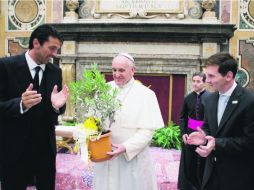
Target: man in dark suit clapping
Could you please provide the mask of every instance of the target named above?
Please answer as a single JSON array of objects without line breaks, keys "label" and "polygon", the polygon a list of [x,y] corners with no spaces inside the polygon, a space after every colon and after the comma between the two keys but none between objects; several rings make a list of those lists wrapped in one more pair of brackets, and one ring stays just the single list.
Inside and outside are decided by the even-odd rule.
[{"label": "man in dark suit clapping", "polygon": [[61,71],[59,67],[50,63],[49,60],[55,56],[62,43],[59,33],[52,27],[46,24],[38,27],[32,32],[29,43],[29,50],[24,54],[0,59],[0,137],[2,174],[1,185],[3,190],[25,190],[29,182],[33,179],[38,190],[55,190],[55,161],[56,151],[55,128],[58,115],[64,112],[66,102],[68,95],[68,89],[65,85],[62,89],[62,80]]},{"label": "man in dark suit clapping", "polygon": [[253,94],[236,83],[234,79],[237,71],[238,65],[235,59],[230,55],[226,53],[218,53],[207,59],[205,73],[206,71],[207,79],[206,81],[216,92],[209,97],[209,101],[207,101],[205,112],[205,116],[203,128],[189,135],[187,142],[190,144],[199,145],[195,151],[202,157],[207,157],[203,180],[202,187],[203,190],[238,190],[242,189],[247,190],[253,190],[254,186],[254,114],[254,96]]}]

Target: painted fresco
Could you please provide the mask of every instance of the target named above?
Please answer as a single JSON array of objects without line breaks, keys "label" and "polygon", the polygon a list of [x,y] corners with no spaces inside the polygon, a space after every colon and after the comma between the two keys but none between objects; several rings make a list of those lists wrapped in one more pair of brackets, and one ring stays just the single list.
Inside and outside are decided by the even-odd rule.
[{"label": "painted fresco", "polygon": [[221,10],[220,19],[222,23],[226,24],[230,23],[231,17],[230,18],[231,6],[231,1],[227,0],[221,0],[221,6],[220,4]]},{"label": "painted fresco", "polygon": [[13,39],[9,39],[8,42],[8,54],[11,56],[20,54],[25,52],[28,48],[28,44],[29,38],[17,38]]},{"label": "painted fresco", "polygon": [[240,0],[240,4],[239,9],[240,7],[239,29],[254,29],[254,0]]}]

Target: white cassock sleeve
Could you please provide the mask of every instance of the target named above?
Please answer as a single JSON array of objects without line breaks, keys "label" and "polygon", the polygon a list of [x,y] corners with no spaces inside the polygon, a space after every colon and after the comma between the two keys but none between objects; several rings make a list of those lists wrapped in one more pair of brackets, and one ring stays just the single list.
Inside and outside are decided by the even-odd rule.
[{"label": "white cassock sleeve", "polygon": [[154,130],[152,129],[138,129],[134,136],[130,138],[126,141],[123,144],[123,145],[126,149],[126,151],[124,154],[125,157],[127,161],[129,161],[131,160],[145,148],[150,142],[153,136],[154,132]]}]

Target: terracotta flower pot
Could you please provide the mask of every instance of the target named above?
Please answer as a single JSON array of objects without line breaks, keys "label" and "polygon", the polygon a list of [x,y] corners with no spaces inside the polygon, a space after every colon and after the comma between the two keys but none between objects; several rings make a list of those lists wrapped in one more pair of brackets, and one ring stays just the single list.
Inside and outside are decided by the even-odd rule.
[{"label": "terracotta flower pot", "polygon": [[89,140],[88,147],[89,152],[90,150],[90,157],[91,161],[96,162],[100,162],[105,161],[111,158],[111,156],[106,153],[112,151],[111,140],[110,135],[111,137],[111,131],[108,132],[108,133],[101,135],[100,139],[98,140],[94,140],[96,139]]}]

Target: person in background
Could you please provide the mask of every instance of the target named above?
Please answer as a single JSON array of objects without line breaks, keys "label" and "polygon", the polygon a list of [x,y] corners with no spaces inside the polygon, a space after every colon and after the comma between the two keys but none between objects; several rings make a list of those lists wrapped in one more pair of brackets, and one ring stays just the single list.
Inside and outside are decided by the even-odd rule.
[{"label": "person in background", "polygon": [[189,144],[197,145],[196,152],[202,157],[207,158],[206,161],[202,186],[202,190],[237,190],[241,189],[248,190],[252,190],[254,186],[254,162],[254,119],[253,115],[254,111],[254,94],[236,83],[235,78],[238,67],[237,61],[228,53],[218,53],[206,59],[205,69],[207,77],[206,81],[216,92],[209,96],[209,100],[206,104],[204,122],[202,129],[199,129],[189,135],[187,142]]},{"label": "person in background", "polygon": [[210,93],[205,89],[205,83],[206,77],[203,72],[195,72],[192,77],[192,85],[193,91],[185,97],[183,105],[180,116],[180,126],[183,143],[181,154],[181,158],[180,163],[178,181],[178,188],[181,190],[201,190],[201,182],[202,182],[205,159],[199,156],[195,151],[196,146],[190,145],[187,144],[188,135],[197,129],[198,126],[202,128],[202,124],[204,117],[204,104],[208,97]]},{"label": "person in background", "polygon": [[101,163],[95,163],[94,170],[93,190],[157,190],[157,182],[149,150],[149,144],[152,138],[155,129],[163,127],[164,125],[157,99],[155,93],[151,90],[135,80],[133,77],[135,72],[135,63],[133,57],[125,53],[120,53],[112,60],[112,69],[114,81],[110,82],[111,85],[119,90],[118,98],[122,105],[115,115],[115,122],[111,125],[112,135],[112,143],[113,148],[112,152],[107,153],[112,156],[112,159]]},{"label": "person in background", "polygon": [[68,89],[65,85],[62,89],[62,77],[60,68],[48,62],[55,56],[62,43],[59,33],[51,26],[44,24],[36,28],[31,34],[29,44],[29,50],[24,54],[0,59],[0,132],[1,160],[2,171],[1,182],[2,190],[25,190],[29,183],[34,182],[37,189],[42,190],[55,190],[55,174],[56,170],[55,166],[56,150],[55,127],[57,120],[59,114],[63,113],[65,109],[65,105],[68,95]]}]

